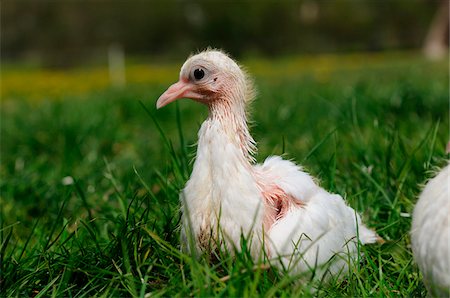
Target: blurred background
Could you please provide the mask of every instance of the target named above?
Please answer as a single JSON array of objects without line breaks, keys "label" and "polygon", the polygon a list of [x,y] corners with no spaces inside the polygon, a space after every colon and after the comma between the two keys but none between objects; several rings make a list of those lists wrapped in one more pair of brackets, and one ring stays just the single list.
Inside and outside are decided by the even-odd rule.
[{"label": "blurred background", "polygon": [[392,50],[416,50],[429,46],[429,56],[442,56],[442,45],[448,44],[448,0],[394,0],[372,1],[351,0],[331,1],[304,0],[300,1],[264,1],[248,0],[240,1],[182,0],[154,1],[148,0],[136,1],[108,0],[84,1],[57,1],[7,0],[2,2],[1,16],[2,20],[1,50],[3,63],[21,62],[47,67],[71,67],[89,64],[107,63],[108,56],[121,51],[128,57],[145,57],[154,60],[184,57],[191,52],[209,46],[223,48],[239,58],[243,56],[271,56],[303,53],[368,52]]},{"label": "blurred background", "polygon": [[[260,58],[269,62],[275,58],[320,55],[333,55],[359,53],[400,53],[402,57],[413,54],[434,61],[439,61],[448,57],[448,20],[449,2],[445,0],[398,0],[372,1],[350,0],[328,1],[307,0],[291,1],[246,0],[240,1],[181,0],[155,1],[148,0],[130,1],[115,0],[79,1],[57,1],[7,0],[1,3],[1,27],[2,99],[27,98],[37,99],[58,97],[69,94],[84,94],[91,91],[134,84],[167,83],[174,80],[180,64],[191,53],[210,47],[222,48],[238,59],[246,62]],[[298,64],[296,70],[301,71],[311,71],[315,68],[302,66],[314,63],[311,59]],[[320,68],[328,67],[337,61],[322,61]],[[265,70],[257,63],[250,71]]]}]

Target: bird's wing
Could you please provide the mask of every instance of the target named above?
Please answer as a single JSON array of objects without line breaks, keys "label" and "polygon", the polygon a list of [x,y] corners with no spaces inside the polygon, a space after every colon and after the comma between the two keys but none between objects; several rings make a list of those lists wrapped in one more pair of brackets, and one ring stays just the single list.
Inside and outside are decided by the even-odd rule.
[{"label": "bird's wing", "polygon": [[311,225],[321,230],[325,231],[335,226],[342,226],[344,230],[349,229],[348,234],[352,234],[352,230],[356,235],[355,225],[359,225],[359,237],[362,243],[373,243],[380,239],[377,234],[363,225],[358,214],[350,207],[346,203],[340,195],[329,193],[318,185],[310,175],[303,171],[301,167],[288,160],[284,160],[278,156],[271,156],[262,164],[254,167],[258,183],[260,186],[266,209],[265,218],[264,222],[267,230],[281,220],[291,211],[296,210],[292,208],[300,207],[299,212],[309,216],[302,215],[298,220],[309,218],[315,223]]},{"label": "bird's wing", "polygon": [[307,173],[303,172],[300,167],[289,161],[285,160],[278,156],[268,157],[265,162],[254,166],[254,170],[256,181],[260,190],[265,209],[263,222],[266,231],[270,230],[274,223],[285,216],[292,208],[299,207],[307,203],[310,197],[320,188]]}]

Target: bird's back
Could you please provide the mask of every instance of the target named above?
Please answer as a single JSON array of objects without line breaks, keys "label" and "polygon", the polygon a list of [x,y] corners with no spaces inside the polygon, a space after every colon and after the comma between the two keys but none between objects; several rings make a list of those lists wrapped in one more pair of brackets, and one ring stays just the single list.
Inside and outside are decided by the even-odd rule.
[{"label": "bird's back", "polygon": [[424,277],[425,283],[432,295],[439,296],[450,296],[450,223],[449,219],[450,213],[450,196],[449,192],[450,172],[450,165],[445,168],[434,178],[430,180],[422,192],[414,210],[413,217],[411,234],[412,246],[414,257],[419,266]]}]

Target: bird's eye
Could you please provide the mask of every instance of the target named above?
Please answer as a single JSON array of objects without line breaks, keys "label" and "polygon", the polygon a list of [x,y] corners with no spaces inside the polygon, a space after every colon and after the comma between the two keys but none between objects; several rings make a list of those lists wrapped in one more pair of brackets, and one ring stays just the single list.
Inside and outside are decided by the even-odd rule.
[{"label": "bird's eye", "polygon": [[193,75],[194,73],[194,78],[197,80],[201,80],[204,76],[205,74],[203,69],[199,68],[197,69],[195,69]]}]

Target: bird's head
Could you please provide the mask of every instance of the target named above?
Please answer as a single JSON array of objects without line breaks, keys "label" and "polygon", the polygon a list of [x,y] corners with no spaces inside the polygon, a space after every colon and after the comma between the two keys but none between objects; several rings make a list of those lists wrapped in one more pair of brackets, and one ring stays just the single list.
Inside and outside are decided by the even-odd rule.
[{"label": "bird's head", "polygon": [[183,65],[180,72],[179,81],[169,87],[159,98],[156,104],[158,109],[178,99],[185,98],[189,98],[210,106],[220,102],[229,105],[235,104],[244,105],[253,98],[253,91],[251,82],[243,70],[226,54],[218,50],[207,50],[188,58],[188,59]]}]

